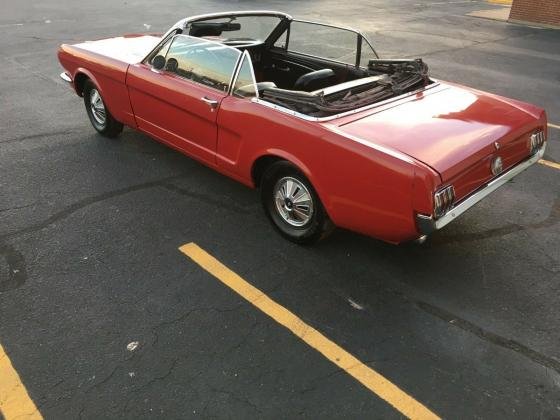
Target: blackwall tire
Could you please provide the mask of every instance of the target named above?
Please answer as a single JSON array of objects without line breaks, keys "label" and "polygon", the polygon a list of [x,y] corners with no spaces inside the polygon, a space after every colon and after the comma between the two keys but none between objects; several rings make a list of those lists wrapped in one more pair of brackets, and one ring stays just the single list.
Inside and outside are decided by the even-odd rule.
[{"label": "blackwall tire", "polygon": [[260,189],[262,205],[266,214],[278,232],[287,239],[298,244],[313,244],[325,237],[332,231],[334,227],[327,214],[313,186],[303,174],[293,165],[286,161],[280,161],[271,165],[265,172],[262,178]]},{"label": "blackwall tire", "polygon": [[106,107],[103,99],[98,89],[91,80],[87,80],[84,85],[83,94],[84,102],[87,114],[93,127],[102,135],[109,138],[115,138],[123,131],[123,124],[116,120],[114,118]]}]

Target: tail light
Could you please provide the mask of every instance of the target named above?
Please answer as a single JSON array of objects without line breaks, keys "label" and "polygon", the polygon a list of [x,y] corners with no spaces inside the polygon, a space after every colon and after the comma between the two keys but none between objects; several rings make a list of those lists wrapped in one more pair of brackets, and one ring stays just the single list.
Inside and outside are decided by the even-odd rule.
[{"label": "tail light", "polygon": [[529,144],[530,152],[532,155],[537,153],[542,147],[544,145],[545,139],[545,134],[543,130],[539,130],[534,133],[530,136]]},{"label": "tail light", "polygon": [[434,215],[437,219],[442,216],[453,206],[455,199],[455,194],[454,187],[451,185],[437,191],[434,195]]}]

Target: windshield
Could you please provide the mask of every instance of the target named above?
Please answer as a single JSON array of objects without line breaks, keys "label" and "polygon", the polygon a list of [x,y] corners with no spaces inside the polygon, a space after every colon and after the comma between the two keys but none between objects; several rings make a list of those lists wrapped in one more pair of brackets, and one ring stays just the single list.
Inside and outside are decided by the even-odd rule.
[{"label": "windshield", "polygon": [[234,41],[264,41],[279,23],[281,19],[275,16],[264,16],[234,16],[200,20],[190,23],[185,27],[188,31],[189,35],[199,37],[211,37],[221,42]]}]

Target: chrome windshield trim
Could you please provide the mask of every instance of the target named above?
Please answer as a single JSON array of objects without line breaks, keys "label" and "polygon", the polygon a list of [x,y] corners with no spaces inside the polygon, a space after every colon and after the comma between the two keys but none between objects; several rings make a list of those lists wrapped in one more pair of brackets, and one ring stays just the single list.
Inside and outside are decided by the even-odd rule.
[{"label": "chrome windshield trim", "polygon": [[265,10],[247,10],[245,11],[239,11],[221,12],[204,14],[188,17],[182,20],[183,26],[189,23],[195,22],[201,20],[226,17],[233,16],[269,16],[274,17],[285,18],[290,20],[294,19],[290,15],[282,12],[277,11]]},{"label": "chrome windshield trim", "polygon": [[251,75],[255,91],[255,98],[259,98],[258,90],[256,84],[256,79],[252,63],[251,57],[248,51],[244,50],[237,63],[235,71],[231,81],[230,82],[230,86],[228,90],[228,95],[233,95],[233,90],[239,76],[240,71],[245,59],[248,60],[251,72]]},{"label": "chrome windshield trim", "polygon": [[454,220],[487,196],[519,174],[537,162],[543,157],[546,146],[546,142],[540,150],[529,158],[510,169],[501,175],[491,180],[486,184],[459,202],[444,215],[437,219],[427,215],[419,214],[416,217],[417,226],[420,233],[426,235],[442,228]]},{"label": "chrome windshield trim", "polygon": [[64,72],[60,73],[60,78],[66,82],[71,83],[72,83],[73,80],[68,72]]}]

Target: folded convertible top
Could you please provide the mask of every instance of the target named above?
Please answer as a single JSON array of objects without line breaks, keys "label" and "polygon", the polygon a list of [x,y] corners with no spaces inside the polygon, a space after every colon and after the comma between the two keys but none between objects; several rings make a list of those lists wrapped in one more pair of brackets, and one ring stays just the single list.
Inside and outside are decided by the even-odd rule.
[{"label": "folded convertible top", "polygon": [[364,78],[364,83],[354,84],[350,87],[332,92],[327,89],[310,92],[288,90],[272,87],[268,87],[262,90],[262,97],[270,102],[309,116],[322,117],[334,115],[356,109],[418,89],[431,83],[428,76],[428,66],[420,59],[413,60],[371,60],[368,64],[368,71],[371,77]]}]

